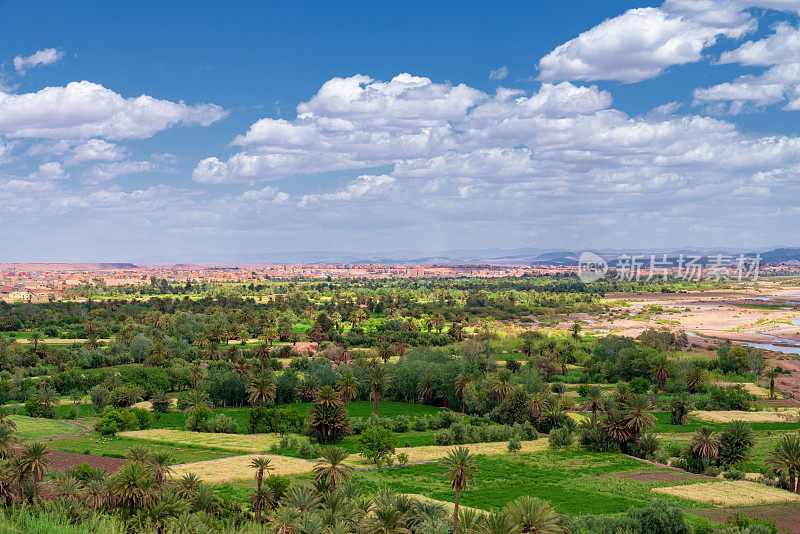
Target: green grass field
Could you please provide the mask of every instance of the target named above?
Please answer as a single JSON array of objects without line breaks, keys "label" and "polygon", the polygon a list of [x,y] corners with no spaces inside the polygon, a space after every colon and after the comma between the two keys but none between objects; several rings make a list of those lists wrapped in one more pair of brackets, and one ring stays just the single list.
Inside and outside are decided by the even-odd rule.
[{"label": "green grass field", "polygon": [[[577,450],[564,451],[549,451],[521,455],[479,456],[477,482],[461,496],[463,505],[489,510],[501,506],[522,495],[531,495],[552,501],[562,512],[570,515],[587,514],[611,514],[624,512],[632,505],[641,506],[657,497],[649,491],[651,487],[669,485],[665,483],[646,483],[601,476],[619,472],[659,470],[650,465],[619,455],[591,453]],[[361,471],[356,476],[356,481],[370,491],[386,486],[399,492],[423,494],[434,499],[453,502],[454,495],[439,463],[372,471]]]},{"label": "green grass field", "polygon": [[93,435],[50,442],[48,446],[53,449],[83,454],[90,454],[104,456],[123,457],[133,445],[145,445],[152,451],[166,451],[173,455],[175,463],[185,463],[220,458],[242,453],[231,453],[187,445],[171,445],[156,443],[146,440],[118,437],[104,437],[94,434]]},{"label": "green grass field", "polygon": [[82,428],[66,421],[39,418],[35,418],[19,415],[14,415],[9,418],[16,423],[18,428],[17,435],[21,440],[38,439],[46,439],[66,435],[73,435],[82,432]]}]

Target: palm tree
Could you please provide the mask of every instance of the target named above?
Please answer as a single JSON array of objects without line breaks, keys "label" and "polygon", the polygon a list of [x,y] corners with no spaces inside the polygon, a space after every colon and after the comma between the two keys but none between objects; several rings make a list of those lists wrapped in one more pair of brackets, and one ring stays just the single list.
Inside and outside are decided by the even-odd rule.
[{"label": "palm tree", "polygon": [[60,398],[57,392],[52,387],[45,385],[36,391],[33,396],[34,402],[37,407],[37,415],[41,416],[42,415],[49,417],[53,417],[53,407],[60,404]]},{"label": "palm tree", "polygon": [[755,445],[755,435],[750,425],[742,420],[735,420],[730,422],[720,434],[720,440],[719,455],[721,463],[728,465],[733,465],[746,461],[749,455],[749,449]]},{"label": "palm tree", "polygon": [[766,460],[767,465],[777,473],[784,475],[788,478],[789,486],[789,490],[800,493],[800,484],[796,484],[796,478],[800,470],[800,434],[785,434],[778,443],[775,450],[768,453]]},{"label": "palm tree", "polygon": [[153,491],[155,484],[152,471],[142,463],[130,461],[124,464],[118,473],[113,477],[113,488],[115,496],[119,499],[120,504],[127,506],[131,514],[137,508],[142,508],[148,505],[153,499]]},{"label": "palm tree", "polygon": [[151,452],[150,448],[145,445],[138,444],[131,446],[126,457],[130,460],[135,463],[148,464],[151,456]]},{"label": "palm tree", "polygon": [[261,523],[261,512],[264,502],[264,495],[262,491],[263,478],[265,473],[269,476],[269,474],[273,469],[270,459],[265,456],[259,456],[251,460],[250,467],[256,469],[255,477],[257,484],[257,489],[254,497],[255,517],[256,522]]},{"label": "palm tree", "polygon": [[714,435],[715,431],[712,427],[706,426],[702,426],[692,437],[692,451],[703,459],[708,460],[717,457],[719,450],[719,443]]},{"label": "palm tree", "polygon": [[320,482],[328,482],[330,486],[330,491],[334,492],[337,485],[350,480],[352,478],[351,467],[343,464],[343,462],[350,454],[342,447],[330,446],[323,449],[321,455],[321,462],[316,465],[313,469],[315,476],[315,481]]},{"label": "palm tree", "polygon": [[167,477],[173,473],[172,465],[174,462],[172,455],[168,452],[164,451],[154,451],[147,460],[147,464],[152,468],[155,484],[158,489],[160,494],[163,494],[163,487]]},{"label": "palm tree", "polygon": [[387,367],[379,365],[376,365],[369,368],[369,377],[372,388],[371,398],[373,403],[373,417],[377,415],[378,404],[380,400],[382,391],[388,388],[392,377]]},{"label": "palm tree", "polygon": [[671,363],[666,356],[660,356],[651,363],[652,374],[658,385],[659,389],[663,391],[665,388],[666,382],[672,374],[672,367]]},{"label": "palm tree", "polygon": [[503,370],[489,378],[489,389],[497,395],[497,403],[501,405],[506,396],[514,388],[510,383],[513,374],[507,369],[503,369]]},{"label": "palm tree", "polygon": [[186,413],[191,413],[198,410],[211,410],[212,406],[211,400],[207,393],[201,390],[194,389],[188,392],[186,400],[187,404]]},{"label": "palm tree", "polygon": [[50,453],[45,444],[40,442],[32,442],[34,443],[25,444],[22,451],[21,456],[25,472],[32,477],[33,485],[33,499],[36,500],[38,491],[38,486],[50,465],[49,455]]},{"label": "palm tree", "polygon": [[258,376],[253,378],[249,383],[246,390],[248,397],[248,401],[252,404],[258,404],[263,406],[274,401],[277,389],[276,382],[270,374],[263,373]]},{"label": "palm tree", "polygon": [[94,479],[89,481],[85,490],[85,501],[88,506],[94,509],[98,509],[106,505],[108,501],[108,496],[106,484],[103,480]]},{"label": "palm tree", "polygon": [[430,374],[426,373],[421,377],[417,387],[417,394],[420,401],[426,401],[434,398],[437,384],[435,378]]},{"label": "palm tree", "polygon": [[468,487],[469,483],[474,482],[477,471],[476,461],[470,453],[467,447],[460,446],[451,450],[448,454],[442,461],[442,465],[445,469],[445,475],[450,481],[451,485],[455,491],[455,500],[453,520],[452,534],[456,534],[458,519],[460,492]]},{"label": "palm tree", "polygon": [[63,473],[55,479],[54,487],[55,493],[58,498],[65,499],[76,503],[81,501],[85,492],[82,482],[75,476]]},{"label": "palm tree", "polygon": [[342,373],[336,383],[336,387],[343,402],[346,403],[355,399],[358,395],[358,389],[359,383],[357,378],[349,370]]},{"label": "palm tree", "polygon": [[698,365],[694,365],[686,374],[685,380],[690,392],[693,393],[703,384],[708,381],[708,371]]},{"label": "palm tree", "polygon": [[529,496],[522,496],[509,503],[505,510],[506,514],[523,534],[561,534],[569,532],[563,525],[565,517],[557,513],[549,501]]},{"label": "palm tree", "polygon": [[603,409],[603,400],[601,390],[596,386],[591,386],[587,388],[586,393],[585,400],[582,406],[584,410],[590,410],[592,414],[591,422],[593,427],[597,427],[597,412]]},{"label": "palm tree", "polygon": [[17,430],[17,426],[16,422],[9,418],[14,414],[5,408],[0,407],[0,426],[7,426],[14,430]]},{"label": "palm tree", "polygon": [[488,515],[482,516],[478,523],[477,531],[481,534],[519,534],[520,531],[517,525],[507,514],[502,511],[495,511]]},{"label": "palm tree", "polygon": [[624,405],[624,414],[627,427],[633,430],[634,439],[638,441],[639,437],[650,428],[654,427],[657,421],[655,416],[648,412],[652,407],[652,403],[647,396],[640,394],[635,394]]},{"label": "palm tree", "polygon": [[688,421],[687,415],[693,404],[689,396],[685,391],[679,395],[673,398],[670,404],[671,414],[671,420],[672,424],[687,425]]},{"label": "palm tree", "polygon": [[6,424],[0,424],[0,459],[12,458],[13,454],[13,450],[14,446],[18,441],[11,426]]},{"label": "palm tree", "polygon": [[269,522],[272,527],[273,527],[275,534],[293,534],[295,529],[300,530],[300,512],[294,508],[286,506],[280,506],[274,513]]},{"label": "palm tree", "polygon": [[769,398],[774,400],[775,396],[774,394],[775,390],[775,378],[777,378],[778,374],[775,368],[771,368],[766,375],[769,379]]},{"label": "palm tree", "polygon": [[465,396],[469,386],[475,382],[475,377],[469,373],[463,372],[458,374],[455,378],[454,384],[456,393],[461,397],[461,410],[463,414],[465,411]]}]

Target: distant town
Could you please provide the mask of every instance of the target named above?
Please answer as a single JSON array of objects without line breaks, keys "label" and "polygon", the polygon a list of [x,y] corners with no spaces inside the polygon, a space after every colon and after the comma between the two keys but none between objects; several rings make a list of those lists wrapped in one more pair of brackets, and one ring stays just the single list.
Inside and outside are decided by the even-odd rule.
[{"label": "distant town", "polygon": [[[129,263],[0,263],[0,300],[8,302],[40,302],[76,298],[78,287],[93,286],[111,288],[121,286],[142,286],[152,284],[154,280],[176,283],[203,284],[258,283],[270,279],[380,279],[403,278],[494,278],[532,276],[575,276],[580,268],[576,265],[569,265],[537,263],[533,265],[480,265],[334,264],[206,265],[186,264],[164,265],[137,265]],[[800,273],[800,267],[793,263],[762,264],[759,268],[762,275],[790,275]],[[635,275],[646,278],[665,275],[678,276],[682,273],[676,268],[653,268],[644,261]],[[706,277],[712,267],[707,265],[699,272]],[[727,276],[736,277],[732,266]]]}]

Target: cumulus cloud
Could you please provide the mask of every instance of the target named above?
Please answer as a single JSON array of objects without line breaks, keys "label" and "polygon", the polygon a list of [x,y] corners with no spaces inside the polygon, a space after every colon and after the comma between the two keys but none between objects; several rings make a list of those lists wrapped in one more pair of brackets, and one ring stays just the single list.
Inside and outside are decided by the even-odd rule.
[{"label": "cumulus cloud", "polygon": [[797,62],[800,58],[800,29],[787,23],[783,22],[775,25],[772,34],[765,38],[757,41],[750,41],[733,50],[721,53],[719,62],[723,64],[734,63],[750,66],[769,66],[779,64]]},{"label": "cumulus cloud", "polygon": [[564,80],[613,80],[631,83],[655,77],[671,66],[696,62],[701,59],[703,50],[715,43],[718,35],[737,36],[751,28],[747,17],[739,18],[734,26],[728,21],[699,20],[686,10],[681,14],[671,13],[659,8],[640,8],[630,10],[616,17],[605,21],[556,48],[541,59],[538,66],[540,79],[545,81]]},{"label": "cumulus cloud", "polygon": [[0,93],[0,135],[22,138],[78,139],[96,137],[111,139],[140,139],[149,137],[160,131],[179,124],[187,125],[196,124],[207,126],[225,117],[228,113],[218,106],[210,104],[188,105],[182,102],[177,103],[144,95],[133,98],[126,98],[101,85],[85,81],[68,83],[65,87],[48,87],[37,92],[21,94]]},{"label": "cumulus cloud", "polygon": [[16,56],[13,60],[13,64],[16,71],[19,75],[24,75],[26,71],[32,68],[54,64],[60,61],[64,56],[64,52],[55,48],[46,48],[48,49],[39,50],[28,56]]}]

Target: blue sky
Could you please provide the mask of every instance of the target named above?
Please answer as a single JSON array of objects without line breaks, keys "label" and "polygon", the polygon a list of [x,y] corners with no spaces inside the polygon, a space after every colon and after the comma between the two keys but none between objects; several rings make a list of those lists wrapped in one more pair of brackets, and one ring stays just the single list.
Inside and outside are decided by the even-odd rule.
[{"label": "blue sky", "polygon": [[800,30],[797,23],[800,0],[669,0],[662,2],[503,2],[490,8],[479,2],[311,2],[307,3],[219,2],[7,2],[0,1],[0,232],[3,260],[117,260],[305,250],[366,251],[549,247],[569,248],[798,245],[800,154]]}]

